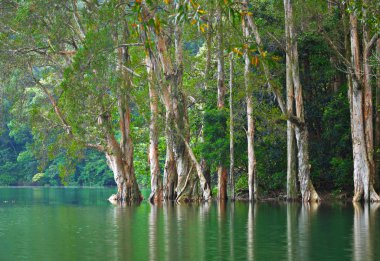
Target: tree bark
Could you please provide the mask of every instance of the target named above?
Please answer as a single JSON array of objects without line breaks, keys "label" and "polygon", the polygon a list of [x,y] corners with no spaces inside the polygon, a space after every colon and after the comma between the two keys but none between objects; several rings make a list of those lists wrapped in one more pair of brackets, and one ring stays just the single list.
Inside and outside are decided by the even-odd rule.
[{"label": "tree bark", "polygon": [[[245,65],[244,70],[244,80],[246,96],[246,102],[247,124],[247,129],[246,136],[247,134],[248,166],[248,179],[249,201],[257,200],[257,181],[256,162],[254,146],[254,131],[255,125],[253,113],[253,105],[252,88],[250,88],[250,76],[251,64],[249,56],[249,50],[248,46],[246,46],[244,54]],[[249,29],[247,25],[246,17],[243,18],[242,25],[243,33],[245,38],[249,38]],[[243,10],[247,13],[247,2],[243,0]]]},{"label": "tree bark", "polygon": [[350,32],[351,54],[351,75],[350,77],[352,86],[350,88],[350,93],[351,109],[352,113],[351,118],[351,131],[353,147],[354,171],[354,194],[353,201],[356,202],[361,200],[363,196],[365,201],[379,201],[380,199],[376,192],[375,193],[371,179],[371,167],[368,158],[367,146],[365,134],[365,129],[364,108],[363,86],[361,86],[361,72],[360,51],[358,31],[358,22],[356,12],[352,12],[350,15]]},{"label": "tree bark", "polygon": [[[363,84],[364,92],[363,94],[364,106],[363,110],[364,114],[364,126],[367,155],[369,166],[370,174],[370,186],[373,187],[375,175],[374,148],[374,140],[373,117],[373,110],[371,76],[372,71],[369,62],[370,57],[371,53],[371,48],[369,45],[370,40],[369,31],[366,24],[363,23],[363,70]],[[366,10],[367,9],[363,8],[363,18],[366,19]],[[367,0],[364,0],[363,3],[367,5]]]},{"label": "tree bark", "polygon": [[138,202],[142,200],[142,198],[135,176],[133,162],[133,144],[130,135],[130,110],[125,96],[121,96],[119,99],[118,105],[120,121],[120,126],[122,138],[119,145],[112,131],[110,115],[101,115],[99,123],[104,126],[106,134],[107,146],[106,156],[107,164],[113,172],[115,181],[117,185],[117,194],[111,196],[109,200],[114,203],[127,203]]},{"label": "tree bark", "polygon": [[[226,89],[224,81],[224,71],[223,38],[223,32],[221,2],[220,4],[218,0],[217,6],[216,17],[217,30],[217,34],[216,39],[217,37],[217,92],[218,90],[217,99],[217,108],[222,111],[225,107],[225,100],[224,102],[225,97]],[[222,162],[219,162],[217,167],[218,179],[218,200],[227,200],[227,170],[225,166],[223,166]]]},{"label": "tree bark", "polygon": [[[150,152],[149,157],[153,158],[149,160],[154,164],[150,164],[151,168],[151,196],[154,201],[156,195],[157,199],[161,197],[165,200],[175,200],[176,196],[175,189],[177,185],[177,175],[176,166],[173,149],[173,109],[170,95],[171,91],[171,86],[170,82],[166,80],[166,75],[172,73],[172,67],[169,59],[167,55],[167,50],[165,40],[160,31],[151,29],[149,30],[141,30],[140,35],[141,40],[145,47],[146,57],[146,64],[150,83],[149,88],[151,115],[150,130]],[[158,142],[157,127],[155,122],[158,114],[158,94],[160,96],[165,108],[165,127],[166,149],[166,154],[163,181],[161,181],[159,176],[158,153],[158,149],[155,144]],[[156,49],[154,49],[158,55],[156,56],[148,40],[149,32],[154,32],[156,45]],[[144,20],[146,23],[150,14],[144,3]],[[160,88],[160,92],[152,85],[156,85]]]},{"label": "tree bark", "polygon": [[304,108],[302,93],[302,86],[300,81],[299,72],[298,50],[293,19],[292,5],[291,0],[284,0],[285,18],[285,24],[288,33],[286,41],[289,46],[290,51],[289,56],[290,60],[289,64],[291,68],[295,97],[296,115],[301,123],[297,125],[295,129],[298,151],[298,162],[299,166],[298,173],[302,198],[304,202],[321,200],[315,190],[310,178],[310,167],[308,145],[308,131],[305,123]]},{"label": "tree bark", "polygon": [[[192,201],[200,199],[197,171],[198,164],[194,164],[187,146],[189,144],[190,136],[190,131],[187,112],[187,104],[185,96],[182,90],[183,64],[182,33],[182,26],[177,19],[174,29],[175,61],[175,73],[172,78],[172,92],[173,108],[176,133],[173,144],[177,170],[178,173],[177,196],[176,200],[179,202],[184,201]],[[179,10],[179,3],[176,3],[176,9]],[[207,186],[202,186],[201,189],[207,189]]]},{"label": "tree bark", "polygon": [[234,113],[233,106],[233,73],[234,68],[233,53],[230,53],[229,57],[230,61],[230,71],[229,88],[230,93],[229,97],[230,113],[230,196],[231,200],[235,200],[235,192],[234,171],[234,118],[233,111]]},{"label": "tree bark", "polygon": [[149,81],[148,83],[149,87],[149,98],[150,108],[151,116],[150,114],[149,135],[149,159],[151,178],[151,193],[149,199],[152,203],[161,201],[163,198],[163,187],[162,180],[160,176],[159,158],[158,147],[158,131],[157,127],[158,109],[158,94],[156,88],[156,83],[153,70],[153,64],[150,57],[150,55],[148,52],[146,58],[146,63]]},{"label": "tree bark", "polygon": [[376,51],[378,59],[377,62],[378,63],[377,68],[377,72],[376,93],[376,107],[375,134],[375,148],[374,146],[375,152],[375,183],[378,190],[380,187],[380,135],[380,38],[379,40],[378,38],[377,43]]},{"label": "tree bark", "polygon": [[[295,127],[290,120],[287,120],[287,200],[295,200],[297,197],[297,181],[296,177],[297,175],[296,158],[296,154]],[[286,74],[287,112],[293,115],[294,113],[294,89],[292,76],[291,55],[291,47],[289,41],[286,45]],[[288,26],[285,26],[285,30],[286,38],[289,38],[289,33]]]},{"label": "tree bark", "polygon": [[[131,85],[131,80],[128,73],[123,67],[127,67],[130,61],[129,56],[128,47],[123,47],[118,49],[118,70],[122,79],[120,88],[118,90],[118,108],[120,132],[121,134],[120,145],[116,140],[115,136],[112,131],[111,116],[109,115],[102,115],[100,118],[100,123],[105,125],[108,149],[106,156],[108,166],[112,169],[117,187],[117,194],[110,197],[110,201],[115,201],[123,203],[128,203],[140,201],[142,200],[142,196],[138,187],[134,171],[133,160],[133,142],[131,136],[131,114],[129,104],[129,92]],[[122,41],[125,42],[128,37],[127,25],[125,22]]]},{"label": "tree bark", "polygon": [[[204,71],[205,77],[205,81],[203,87],[204,91],[207,91],[209,82],[211,81],[211,67],[212,45],[212,30],[211,28],[214,15],[211,7],[210,9],[207,24],[206,47],[207,47],[206,60],[205,73]],[[202,168],[203,176],[205,177],[209,187],[211,187],[211,170],[205,159],[204,160],[203,156],[200,162]],[[201,136],[201,141],[203,144],[204,140],[204,134],[203,130],[204,126],[204,117],[202,114],[202,124],[201,129],[202,127]],[[205,109],[204,108],[204,104],[200,105],[202,106],[201,110]],[[212,193],[212,191],[209,192]]]}]

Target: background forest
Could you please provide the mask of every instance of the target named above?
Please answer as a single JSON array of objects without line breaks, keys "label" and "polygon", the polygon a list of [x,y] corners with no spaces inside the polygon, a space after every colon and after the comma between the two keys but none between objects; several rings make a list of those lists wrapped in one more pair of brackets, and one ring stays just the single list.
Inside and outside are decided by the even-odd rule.
[{"label": "background forest", "polygon": [[[139,187],[150,187],[166,177],[170,146],[174,146],[174,158],[178,160],[179,149],[188,148],[190,161],[200,166],[213,195],[220,196],[223,173],[234,173],[235,193],[239,195],[248,193],[250,172],[248,147],[249,121],[253,124],[254,154],[257,192],[261,197],[287,193],[287,129],[292,123],[287,115],[282,112],[277,100],[279,96],[287,97],[287,45],[286,20],[283,0],[222,1],[112,1],[2,0],[0,7],[0,185],[60,185],[103,186],[116,185],[113,172],[109,166],[116,149],[109,144],[116,140],[124,154],[132,148],[134,173]],[[376,36],[380,31],[380,5],[378,1],[303,1],[293,0],[292,5],[295,36],[304,109],[304,122],[308,129],[310,176],[316,190],[346,197],[353,196],[354,186],[354,169],[349,97],[351,52],[350,41],[350,15],[357,14],[359,34],[361,38]],[[374,161],[379,160],[379,116],[380,92],[379,68],[380,40],[377,49],[368,55],[368,63],[372,70],[369,80],[373,95],[371,99],[374,140]],[[229,171],[231,133],[234,147],[233,169]],[[178,194],[184,193],[190,176],[181,190],[176,190]],[[157,157],[158,166],[153,166],[153,154]],[[187,167],[176,164],[177,172]],[[247,115],[247,101],[251,106],[251,113]],[[194,180],[199,178],[202,186],[202,176],[194,174]],[[378,166],[374,174],[376,181],[379,176]],[[194,167],[188,167],[187,172],[196,172]],[[156,155],[152,150],[151,143],[156,145]],[[366,44],[360,39],[360,49]],[[156,170],[159,176],[151,175]]]}]

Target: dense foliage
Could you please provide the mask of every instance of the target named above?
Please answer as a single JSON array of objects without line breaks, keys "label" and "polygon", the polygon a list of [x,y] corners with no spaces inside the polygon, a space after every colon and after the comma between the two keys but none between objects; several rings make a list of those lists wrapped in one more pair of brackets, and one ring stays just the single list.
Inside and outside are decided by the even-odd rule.
[{"label": "dense foliage", "polygon": [[[229,108],[218,109],[216,101],[217,42],[214,37],[207,43],[208,37],[215,34],[217,25],[207,22],[207,15],[216,12],[212,1],[193,1],[175,10],[166,8],[173,1],[145,1],[159,14],[143,25],[140,6],[141,1],[74,1],[70,3],[45,0],[17,1],[7,0],[0,3],[0,80],[1,96],[0,185],[66,185],[97,186],[114,185],[113,174],[107,165],[104,154],[86,147],[87,142],[103,146],[108,138],[106,131],[111,130],[120,141],[119,122],[115,120],[105,127],[98,123],[100,117],[116,119],[118,111],[116,95],[124,94],[128,97],[131,114],[131,134],[134,144],[134,166],[138,183],[147,187],[150,183],[148,150],[149,144],[149,130],[148,77],[144,62],[146,50],[154,46],[131,45],[140,41],[143,27],[145,31],[172,23],[176,19],[184,20],[184,63],[183,90],[188,100],[188,114],[190,125],[190,143],[197,157],[205,160],[211,171],[212,185],[216,185],[218,165],[229,166]],[[311,170],[311,176],[317,190],[352,192],[353,187],[352,175],[353,169],[349,103],[347,97],[347,85],[341,63],[329,45],[326,34],[337,42],[344,42],[342,35],[342,7],[338,3],[327,9],[326,2],[298,1],[295,7],[299,60],[305,107],[305,121],[309,130]],[[250,9],[262,35],[265,49],[264,58],[259,48],[249,38],[250,47],[245,42],[240,24],[241,14],[235,1],[221,1],[223,10],[224,57],[234,52],[234,95],[233,100],[235,128],[234,132],[236,188],[239,194],[247,189],[247,150],[244,78],[244,50],[249,48],[251,53],[251,87],[249,91],[253,96],[255,127],[255,146],[259,189],[262,194],[286,191],[286,119],[282,116],[272,93],[268,91],[267,84],[260,66],[264,62],[269,65],[275,86],[285,93],[285,64],[283,8],[281,1],[251,1]],[[123,86],[124,76],[120,71],[121,65],[115,62],[118,58],[117,50],[126,36],[130,45],[127,60],[131,77],[129,86]],[[165,161],[165,106],[160,103],[158,120],[160,167],[163,173]],[[367,20],[373,31],[379,30],[378,9],[371,5],[372,15]],[[59,116],[49,100],[48,93],[55,99],[65,118]],[[362,2],[358,0],[356,5],[349,5],[348,12],[362,8]],[[207,47],[211,47],[211,58],[207,61]],[[125,5],[126,15],[119,9],[120,5]],[[127,26],[129,31],[124,33],[121,26]],[[321,10],[330,10],[322,15]],[[230,70],[226,62],[225,71]],[[168,26],[165,30],[173,30]]]}]

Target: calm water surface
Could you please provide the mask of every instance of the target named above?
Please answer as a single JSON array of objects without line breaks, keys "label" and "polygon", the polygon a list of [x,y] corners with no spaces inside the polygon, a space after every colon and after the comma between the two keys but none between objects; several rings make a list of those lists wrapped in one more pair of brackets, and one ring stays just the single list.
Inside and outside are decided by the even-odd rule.
[{"label": "calm water surface", "polygon": [[369,205],[335,204],[310,205],[277,203],[264,203],[252,204],[240,202],[233,204],[214,203],[198,205],[173,205],[153,206],[146,202],[134,207],[118,207],[110,204],[105,200],[115,190],[104,188],[0,188],[0,260],[174,260],[269,260],[354,260],[380,260],[380,204]]}]

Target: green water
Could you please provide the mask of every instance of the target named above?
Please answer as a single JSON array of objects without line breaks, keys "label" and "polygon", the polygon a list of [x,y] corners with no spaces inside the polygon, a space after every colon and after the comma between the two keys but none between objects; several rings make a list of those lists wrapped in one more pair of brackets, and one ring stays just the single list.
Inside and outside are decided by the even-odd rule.
[{"label": "green water", "polygon": [[0,188],[0,260],[137,260],[263,260],[267,261],[276,260],[374,260],[380,260],[380,205],[366,205],[338,204],[332,205],[326,204],[309,206],[300,204],[270,203],[249,204],[242,202],[222,204],[216,202],[202,205],[174,205],[152,206],[146,202],[134,207],[118,207],[109,204],[106,199],[115,189],[98,188]]}]

